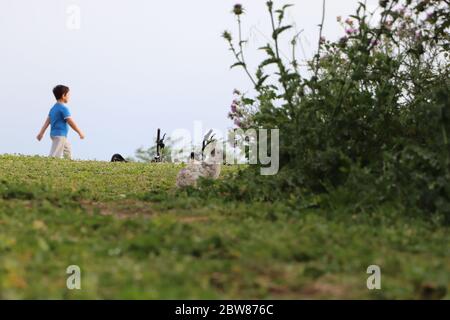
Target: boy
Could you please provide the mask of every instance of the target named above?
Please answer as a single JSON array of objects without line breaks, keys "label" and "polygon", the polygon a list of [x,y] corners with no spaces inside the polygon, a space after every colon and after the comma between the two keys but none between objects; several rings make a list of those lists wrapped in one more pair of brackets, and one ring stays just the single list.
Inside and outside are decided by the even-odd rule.
[{"label": "boy", "polygon": [[46,121],[37,137],[37,141],[41,141],[48,127],[51,125],[51,131],[50,135],[52,140],[52,145],[49,157],[61,158],[63,155],[65,159],[71,159],[71,146],[67,139],[69,125],[79,135],[80,139],[84,139],[85,137],[72,118],[69,110],[66,106],[70,98],[70,90],[67,86],[59,85],[52,90],[57,102],[50,111]]}]

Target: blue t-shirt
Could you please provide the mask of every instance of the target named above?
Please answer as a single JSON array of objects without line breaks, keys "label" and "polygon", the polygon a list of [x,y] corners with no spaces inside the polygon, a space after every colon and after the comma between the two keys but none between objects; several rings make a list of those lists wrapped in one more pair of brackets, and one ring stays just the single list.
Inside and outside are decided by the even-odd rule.
[{"label": "blue t-shirt", "polygon": [[64,105],[60,103],[56,103],[49,112],[49,116],[51,121],[51,131],[50,135],[53,137],[62,136],[67,137],[69,128],[68,127],[67,120],[71,115],[69,109]]}]

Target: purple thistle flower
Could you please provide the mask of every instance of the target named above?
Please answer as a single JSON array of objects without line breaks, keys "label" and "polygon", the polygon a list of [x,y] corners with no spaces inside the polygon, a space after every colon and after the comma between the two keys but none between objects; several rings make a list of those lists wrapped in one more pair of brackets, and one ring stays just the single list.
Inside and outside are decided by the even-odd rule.
[{"label": "purple thistle flower", "polygon": [[397,13],[401,15],[404,15],[406,13],[406,9],[405,7],[401,7],[397,9]]},{"label": "purple thistle flower", "polygon": [[414,38],[417,42],[418,41],[422,38],[422,34],[421,31],[417,31],[415,34]]},{"label": "purple thistle flower", "polygon": [[376,46],[379,45],[380,41],[379,43],[379,40],[377,40],[373,39],[372,41],[371,39],[371,44],[372,46]]},{"label": "purple thistle flower", "polygon": [[346,29],[346,33],[349,35],[353,34],[357,32],[357,30],[352,28],[348,28],[350,29]]}]

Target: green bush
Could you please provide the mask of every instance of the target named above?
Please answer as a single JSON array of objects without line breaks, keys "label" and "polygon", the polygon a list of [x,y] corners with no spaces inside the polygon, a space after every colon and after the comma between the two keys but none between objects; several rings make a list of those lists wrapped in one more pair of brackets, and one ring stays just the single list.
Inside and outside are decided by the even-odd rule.
[{"label": "green bush", "polygon": [[[291,40],[293,56],[289,62],[280,55],[281,39],[292,27],[284,22],[286,6],[276,10],[272,1],[266,2],[273,30],[272,42],[261,48],[267,55],[267,59],[260,63],[253,74],[244,54],[245,40],[240,37],[236,42],[228,31],[223,34],[237,60],[233,67],[243,67],[254,85],[256,94],[252,99],[240,93],[240,99],[234,103],[230,115],[237,126],[243,128],[280,128],[280,156],[281,170],[278,176],[270,178],[257,177],[257,168],[250,167],[233,181],[217,188],[221,190],[234,189],[230,193],[245,197],[256,200],[270,200],[274,198],[292,198],[293,194],[321,194],[344,188],[351,194],[363,189],[374,197],[368,202],[398,201],[409,211],[443,213],[449,219],[450,197],[449,187],[450,155],[448,136],[450,131],[449,82],[449,44],[450,10],[446,1],[396,0],[380,1],[380,17],[378,23],[369,23],[374,17],[361,2],[354,15],[344,21],[338,18],[346,33],[339,41],[333,42],[320,37],[317,54],[309,61],[306,73],[301,69],[296,56],[297,34]],[[358,186],[353,183],[355,172],[365,173]],[[235,10],[240,31],[243,10]],[[269,66],[277,68],[277,72],[270,71]],[[366,187],[361,184],[371,181]]]}]

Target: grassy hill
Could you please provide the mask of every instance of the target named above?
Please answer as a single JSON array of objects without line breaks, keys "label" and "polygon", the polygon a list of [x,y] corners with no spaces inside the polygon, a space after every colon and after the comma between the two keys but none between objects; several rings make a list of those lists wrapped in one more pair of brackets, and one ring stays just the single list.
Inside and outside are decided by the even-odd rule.
[{"label": "grassy hill", "polygon": [[[0,298],[78,299],[83,298],[166,299],[189,298],[273,298],[277,299],[344,298],[384,299],[389,298],[450,298],[450,229],[434,222],[400,216],[393,207],[380,208],[366,214],[355,214],[349,209],[338,205],[333,209],[300,209],[284,203],[254,203],[226,202],[220,199],[201,200],[173,189],[179,166],[167,164],[114,164],[99,162],[75,162],[33,157],[0,156]],[[66,268],[70,265],[79,265],[82,273],[82,291],[69,291],[66,287]],[[382,291],[369,291],[366,286],[367,266],[380,265],[382,273]]]}]

